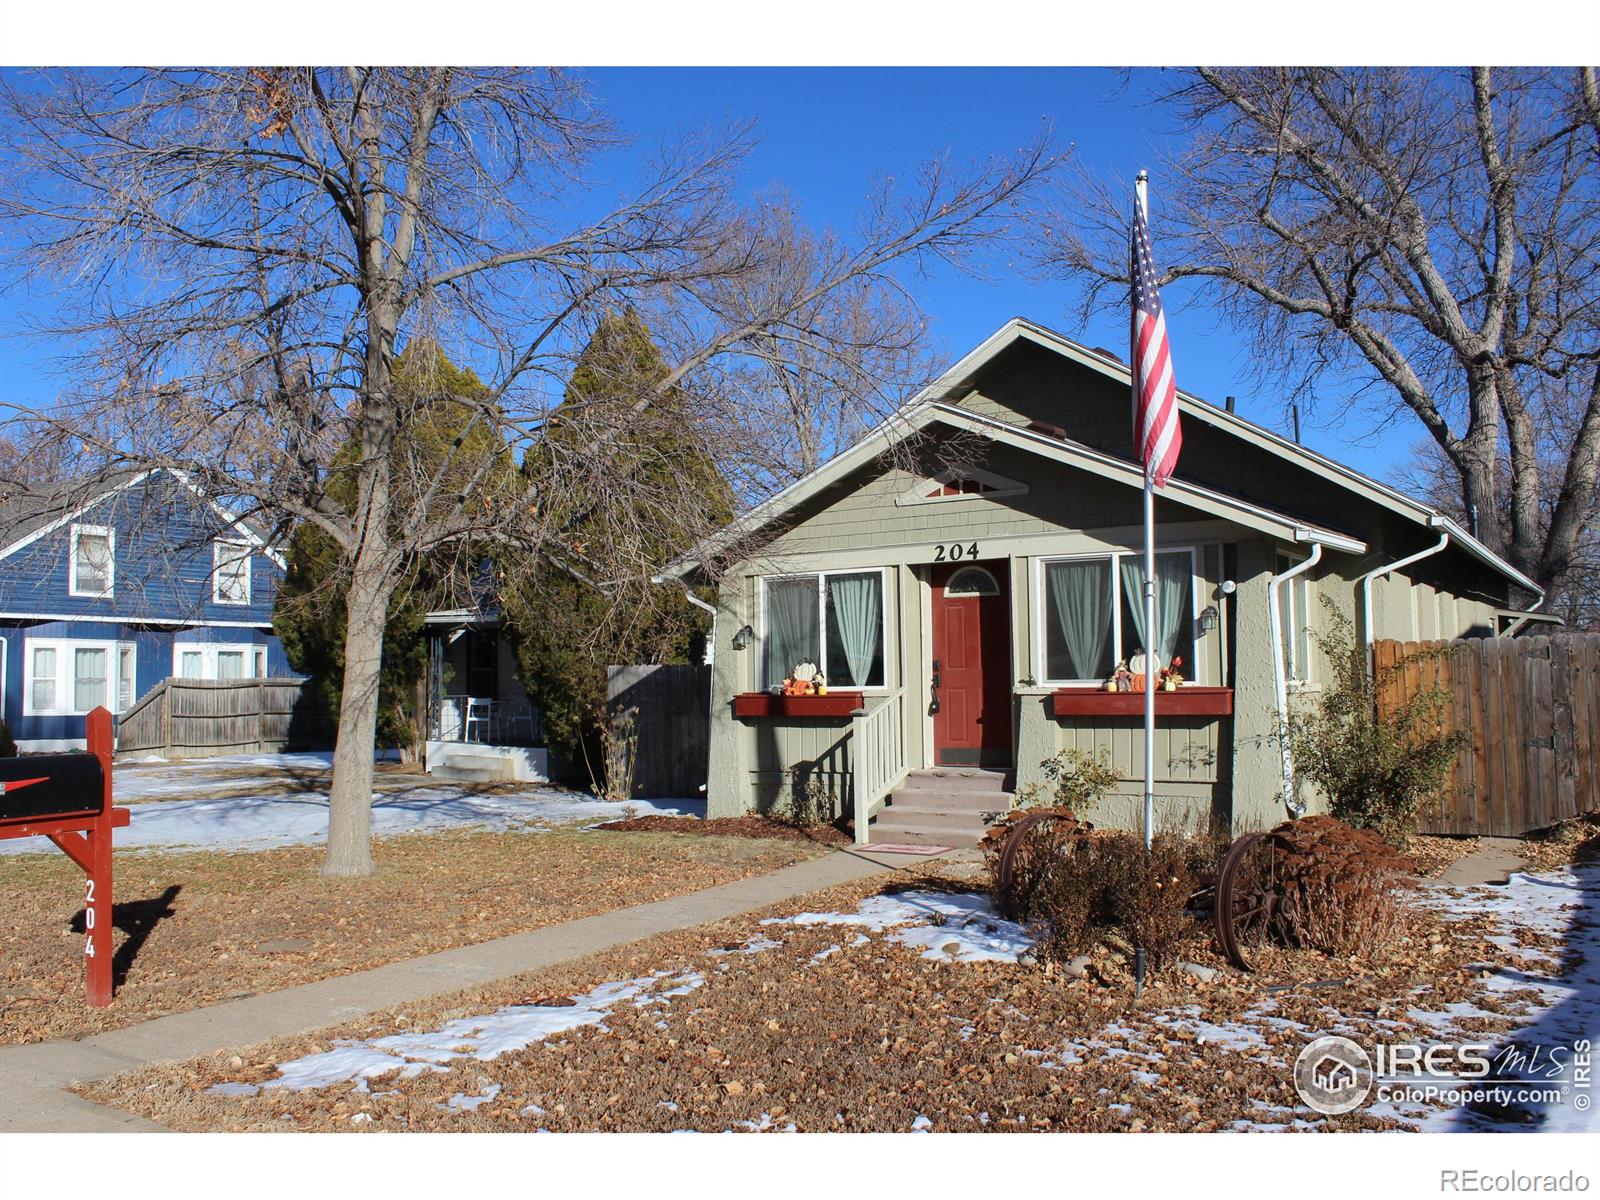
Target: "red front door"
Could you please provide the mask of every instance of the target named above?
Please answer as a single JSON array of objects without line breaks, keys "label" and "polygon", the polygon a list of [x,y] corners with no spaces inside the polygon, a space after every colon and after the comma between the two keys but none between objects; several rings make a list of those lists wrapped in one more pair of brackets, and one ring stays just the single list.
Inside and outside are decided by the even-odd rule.
[{"label": "red front door", "polygon": [[937,706],[933,716],[935,759],[937,765],[1007,766],[1012,762],[1010,615],[1005,562],[977,564],[944,564],[933,569],[931,602],[934,697]]}]

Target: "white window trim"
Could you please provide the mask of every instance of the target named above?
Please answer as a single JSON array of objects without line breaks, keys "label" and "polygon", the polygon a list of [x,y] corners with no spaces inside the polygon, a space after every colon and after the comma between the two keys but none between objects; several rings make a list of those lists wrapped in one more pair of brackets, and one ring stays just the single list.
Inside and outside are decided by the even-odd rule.
[{"label": "white window trim", "polygon": [[[1092,553],[1038,556],[1031,560],[1031,622],[1034,642],[1033,653],[1034,677],[1039,687],[1101,686],[1105,679],[1053,679],[1047,676],[1047,611],[1044,594],[1047,566],[1052,563],[1076,561],[1110,561],[1114,592],[1112,613],[1113,660],[1118,662],[1117,651],[1122,647],[1120,559],[1128,557],[1143,557],[1143,550],[1109,550]],[[1199,598],[1201,580],[1199,576],[1199,546],[1156,546],[1156,554],[1188,553],[1191,564],[1191,642],[1195,663],[1187,664],[1195,673],[1190,680],[1197,685],[1204,686],[1206,658],[1200,651]]]},{"label": "white window trim", "polygon": [[[243,672],[239,678],[245,680],[264,678],[265,674],[259,675],[253,674],[257,663],[264,660],[256,653],[266,648],[250,642],[175,642],[173,643],[172,672],[173,678],[190,678],[208,682],[220,682],[217,659],[218,653],[239,653],[243,655]],[[182,658],[185,653],[199,653],[202,658],[202,674],[198,676],[183,676],[181,670]]]},{"label": "white window trim", "polygon": [[[23,717],[82,716],[87,714],[88,709],[78,709],[72,705],[75,678],[72,672],[75,668],[74,651],[81,649],[96,649],[105,651],[107,658],[107,670],[105,707],[114,714],[123,711],[119,706],[121,649],[135,644],[118,640],[28,637],[23,640]],[[55,692],[55,706],[46,710],[34,706],[34,651],[39,648],[52,649],[56,655]],[[134,646],[133,667],[136,689],[137,673],[137,650]],[[130,688],[131,702],[137,699]]]},{"label": "white window trim", "polygon": [[[254,547],[249,541],[220,538],[213,540],[212,594],[214,603],[229,606],[247,606],[251,603]],[[242,599],[226,599],[221,592],[223,547],[244,550],[244,594]]]},{"label": "white window trim", "polygon": [[[899,686],[893,682],[897,677],[898,662],[893,650],[896,642],[889,592],[890,567],[862,567],[830,570],[800,571],[758,577],[757,600],[757,637],[754,643],[759,652],[755,657],[758,688],[764,690],[771,685],[762,676],[765,661],[766,613],[766,590],[769,582],[802,579],[822,581],[831,576],[868,574],[876,571],[881,576],[880,593],[884,647],[884,682],[880,685],[837,685],[845,690],[871,695],[886,694]],[[818,588],[819,654],[818,669],[825,671],[826,639],[826,588],[820,581]],[[829,688],[835,686],[830,679]]]},{"label": "white window trim", "polygon": [[[74,523],[70,526],[69,545],[69,594],[74,597],[95,598],[114,598],[116,565],[115,544],[115,529],[110,527]],[[78,581],[78,556],[79,540],[82,533],[94,536],[104,536],[107,540],[107,587],[102,591],[81,590]]]},{"label": "white window trim", "polygon": [[[959,470],[947,468],[922,478],[910,489],[899,496],[896,501],[897,506],[909,506],[1012,497],[1028,494],[1029,488],[1027,484],[978,468]],[[927,494],[932,487],[948,484],[959,479],[971,479],[990,486],[992,490],[987,492],[932,496]]]}]

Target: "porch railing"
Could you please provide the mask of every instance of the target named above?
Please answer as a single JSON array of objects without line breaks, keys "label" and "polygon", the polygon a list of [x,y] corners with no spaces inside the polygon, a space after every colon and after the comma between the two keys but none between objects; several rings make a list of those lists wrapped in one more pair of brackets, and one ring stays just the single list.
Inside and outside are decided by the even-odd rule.
[{"label": "porch railing", "polygon": [[854,782],[854,829],[856,844],[867,844],[869,820],[881,810],[887,797],[903,782],[909,772],[905,744],[905,690],[902,686],[871,710],[853,716],[851,751]]},{"label": "porch railing", "polygon": [[529,704],[465,695],[446,695],[440,699],[430,722],[430,736],[436,740],[465,743],[537,746],[543,743],[542,723],[538,710]]}]

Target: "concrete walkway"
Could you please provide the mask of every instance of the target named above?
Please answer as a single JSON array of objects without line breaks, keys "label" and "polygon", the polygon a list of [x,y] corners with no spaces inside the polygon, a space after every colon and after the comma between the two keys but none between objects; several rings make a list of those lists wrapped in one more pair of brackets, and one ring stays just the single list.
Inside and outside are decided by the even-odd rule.
[{"label": "concrete walkway", "polygon": [[866,878],[892,868],[928,860],[842,851],[759,876],[660,901],[634,906],[308,984],[175,1014],[79,1040],[0,1047],[0,1132],[160,1131],[161,1125],[74,1096],[63,1089],[165,1061],[174,1061],[342,1023],[382,1009],[569,961],[659,934],[733,917],[814,891]]},{"label": "concrete walkway", "polygon": [[1502,885],[1508,882],[1510,874],[1526,866],[1525,859],[1521,856],[1519,839],[1504,837],[1482,837],[1476,850],[1450,864],[1438,877],[1437,883],[1455,886]]}]

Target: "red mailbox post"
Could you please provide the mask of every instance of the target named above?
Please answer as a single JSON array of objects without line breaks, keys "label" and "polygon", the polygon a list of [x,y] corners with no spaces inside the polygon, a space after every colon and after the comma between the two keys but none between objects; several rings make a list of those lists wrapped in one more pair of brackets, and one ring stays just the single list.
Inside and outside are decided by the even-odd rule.
[{"label": "red mailbox post", "polygon": [[85,926],[86,1002],[98,1008],[112,1003],[112,933],[113,925],[112,830],[129,825],[130,811],[112,806],[112,717],[104,707],[96,707],[85,718],[88,754],[40,755],[0,761],[0,839],[39,835],[48,837],[86,873]]}]

